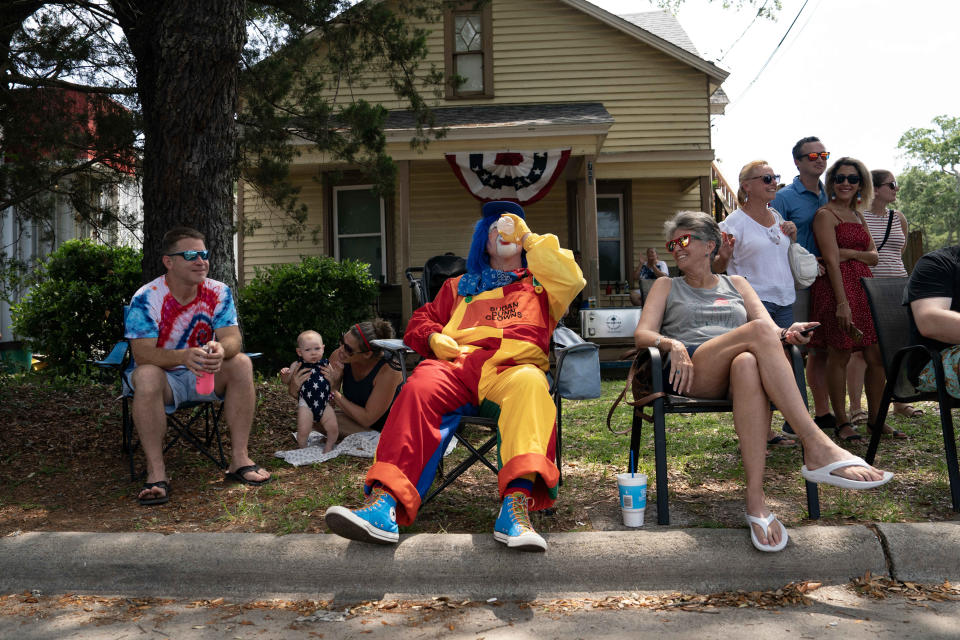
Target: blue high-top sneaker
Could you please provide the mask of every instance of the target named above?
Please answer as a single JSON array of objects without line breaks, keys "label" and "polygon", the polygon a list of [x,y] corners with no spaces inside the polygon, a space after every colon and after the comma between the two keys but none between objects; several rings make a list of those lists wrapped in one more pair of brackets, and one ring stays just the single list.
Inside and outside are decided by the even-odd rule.
[{"label": "blue high-top sneaker", "polygon": [[374,488],[363,508],[353,511],[341,506],[330,507],[325,514],[325,522],[332,532],[349,539],[380,544],[398,543],[399,536],[396,518],[396,499],[379,486]]},{"label": "blue high-top sneaker", "polygon": [[494,536],[496,540],[505,544],[510,548],[525,551],[544,552],[547,548],[547,542],[533,528],[530,522],[527,503],[528,497],[520,491],[506,495],[501,505],[501,509],[495,524]]}]

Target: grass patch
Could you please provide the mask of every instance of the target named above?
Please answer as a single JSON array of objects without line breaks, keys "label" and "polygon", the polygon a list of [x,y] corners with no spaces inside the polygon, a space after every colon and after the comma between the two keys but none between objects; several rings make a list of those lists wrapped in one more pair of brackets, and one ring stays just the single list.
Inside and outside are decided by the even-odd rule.
[{"label": "grass patch", "polygon": [[[371,460],[343,456],[318,465],[293,468],[272,454],[292,447],[296,407],[276,381],[258,378],[255,428],[250,440],[250,457],[273,473],[274,481],[258,488],[223,482],[223,472],[192,450],[177,444],[165,455],[172,491],[169,504],[144,509],[134,499],[143,480],[131,482],[120,449],[120,411],[115,384],[30,374],[0,378],[0,497],[0,536],[15,530],[94,531],[245,531],[283,534],[324,532],[323,513],[335,503],[354,508],[363,504],[362,485]],[[898,474],[892,483],[874,491],[854,492],[823,486],[820,491],[823,524],[934,521],[958,518],[951,510],[939,418],[934,404],[921,402],[926,414],[916,420],[892,415],[887,422],[910,435],[908,441],[882,440],[877,464]],[[620,527],[615,475],[626,470],[630,434],[615,435],[606,429],[607,411],[623,385],[623,380],[604,380],[602,398],[563,403],[563,483],[553,516],[534,514],[534,526],[545,532],[598,530]],[[668,415],[666,428],[671,514],[675,526],[743,527],[743,473],[731,414]],[[477,464],[421,511],[415,524],[404,532],[490,533],[499,507],[494,473]],[[801,523],[807,515],[799,449],[776,449],[767,459],[765,490],[769,505],[789,527]],[[647,505],[656,503],[652,426],[644,425],[637,470],[648,475],[651,489]],[[622,404],[612,419],[615,430],[630,430],[630,408]],[[70,493],[86,497],[62,507],[64,477],[70,477]],[[846,447],[858,456],[866,454],[867,441]],[[463,453],[457,451],[445,461],[451,470]],[[655,527],[655,516],[648,509],[646,525]],[[775,413],[773,424],[778,429],[783,420]],[[143,468],[142,454],[137,454],[138,470]],[[229,433],[225,433],[225,448],[229,455]]]}]

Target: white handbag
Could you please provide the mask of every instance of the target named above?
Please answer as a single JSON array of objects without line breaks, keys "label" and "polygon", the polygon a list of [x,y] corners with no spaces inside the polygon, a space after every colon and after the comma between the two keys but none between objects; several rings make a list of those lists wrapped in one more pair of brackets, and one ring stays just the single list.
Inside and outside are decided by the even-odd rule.
[{"label": "white handbag", "polygon": [[788,260],[792,274],[794,278],[796,289],[804,289],[810,286],[816,279],[818,275],[818,265],[817,258],[798,243],[794,242],[790,246],[788,250]]}]

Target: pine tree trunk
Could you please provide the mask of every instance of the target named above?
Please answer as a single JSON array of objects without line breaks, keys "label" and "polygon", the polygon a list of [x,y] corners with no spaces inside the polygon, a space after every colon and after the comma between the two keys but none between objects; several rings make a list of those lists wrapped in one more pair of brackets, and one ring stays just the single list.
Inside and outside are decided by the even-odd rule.
[{"label": "pine tree trunk", "polygon": [[185,224],[206,234],[206,246],[211,252],[210,276],[234,287],[236,283],[233,245],[234,235],[234,163],[237,139],[235,113],[238,97],[239,59],[245,40],[245,13],[243,0],[165,0],[161,3],[152,0],[112,1],[134,55],[144,122],[143,194],[144,206],[144,281],[164,273],[159,247],[163,234],[171,227]]}]

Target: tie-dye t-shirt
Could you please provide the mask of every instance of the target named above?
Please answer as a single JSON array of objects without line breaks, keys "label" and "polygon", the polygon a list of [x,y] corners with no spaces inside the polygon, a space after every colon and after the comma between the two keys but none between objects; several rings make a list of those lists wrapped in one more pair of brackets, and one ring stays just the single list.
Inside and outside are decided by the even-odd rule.
[{"label": "tie-dye t-shirt", "polygon": [[139,289],[132,298],[125,322],[125,336],[129,339],[157,338],[156,346],[165,349],[182,349],[202,346],[215,338],[214,331],[220,328],[239,324],[231,291],[226,284],[207,278],[198,287],[197,296],[185,306],[181,305],[170,292],[166,283],[166,276],[161,276]]}]

